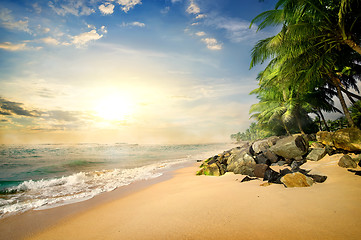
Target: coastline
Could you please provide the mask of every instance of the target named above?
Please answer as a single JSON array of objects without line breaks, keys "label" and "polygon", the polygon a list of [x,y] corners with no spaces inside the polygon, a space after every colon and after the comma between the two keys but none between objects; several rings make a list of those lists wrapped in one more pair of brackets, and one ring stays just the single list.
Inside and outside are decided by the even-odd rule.
[{"label": "coastline", "polygon": [[[91,206],[85,206],[77,212],[63,217],[56,222],[34,232],[26,239],[238,239],[358,239],[361,233],[358,222],[361,211],[359,204],[361,200],[361,177],[357,176],[338,166],[334,156],[327,156],[317,162],[307,162],[304,167],[311,168],[313,172],[325,174],[329,177],[326,182],[305,188],[286,188],[278,184],[261,187],[262,181],[258,180],[240,183],[244,176],[228,173],[220,177],[200,176],[194,176],[200,163],[195,163],[189,166],[165,174],[146,186],[138,187],[129,185],[128,191],[113,198],[106,200],[106,195],[101,195],[93,200],[98,203]],[[43,211],[61,212],[80,204],[88,204],[91,200],[81,203],[77,203]],[[32,223],[37,216],[29,212],[28,222],[33,217]],[[14,221],[13,224],[19,226],[24,223]],[[113,192],[109,194],[120,194]]]}]

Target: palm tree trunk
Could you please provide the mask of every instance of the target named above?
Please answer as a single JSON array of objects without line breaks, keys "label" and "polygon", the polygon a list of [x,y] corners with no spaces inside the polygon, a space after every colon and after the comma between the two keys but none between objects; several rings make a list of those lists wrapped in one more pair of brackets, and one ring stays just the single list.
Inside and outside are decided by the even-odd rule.
[{"label": "palm tree trunk", "polygon": [[341,87],[340,86],[341,90],[342,91],[346,94],[348,94],[346,95],[350,98],[351,97],[358,98],[356,99],[361,100],[361,96],[358,95],[348,91],[348,90],[345,89]]},{"label": "palm tree trunk", "polygon": [[327,131],[329,132],[330,130],[325,119],[323,114],[322,113],[322,112],[319,108],[317,109],[322,119],[322,121],[324,124]]},{"label": "palm tree trunk", "polygon": [[304,132],[299,118],[297,113],[296,112],[295,117],[296,121],[299,129],[301,133],[301,134],[305,135],[305,132]]},{"label": "palm tree trunk", "polygon": [[354,42],[354,41],[350,39],[345,39],[347,40],[344,40],[345,43],[354,50],[361,55],[361,47]]},{"label": "palm tree trunk", "polygon": [[284,121],[282,119],[281,121],[283,125],[285,130],[286,130],[288,136],[289,135],[290,137],[291,134]]},{"label": "palm tree trunk", "polygon": [[355,127],[355,125],[351,117],[350,113],[348,109],[344,98],[342,94],[340,85],[339,84],[335,78],[333,76],[332,81],[336,88],[338,97],[340,101],[342,107],[346,118],[350,126],[351,127]]}]

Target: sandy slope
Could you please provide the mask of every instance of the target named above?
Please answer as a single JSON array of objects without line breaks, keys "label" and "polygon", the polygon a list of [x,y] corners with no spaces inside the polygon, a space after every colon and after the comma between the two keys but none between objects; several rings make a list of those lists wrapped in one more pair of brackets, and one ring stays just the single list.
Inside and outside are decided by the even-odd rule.
[{"label": "sandy slope", "polygon": [[328,175],[325,183],[315,185],[309,188],[285,188],[281,185],[273,185],[266,187],[259,186],[263,181],[255,181],[240,183],[242,175],[227,174],[221,177],[195,176],[197,167],[189,167],[178,170],[172,179],[152,185],[147,188],[89,210],[63,221],[51,228],[30,238],[37,239],[361,239],[361,178],[336,165],[335,156],[327,157],[317,162],[308,162],[304,167],[313,168],[313,172]]}]

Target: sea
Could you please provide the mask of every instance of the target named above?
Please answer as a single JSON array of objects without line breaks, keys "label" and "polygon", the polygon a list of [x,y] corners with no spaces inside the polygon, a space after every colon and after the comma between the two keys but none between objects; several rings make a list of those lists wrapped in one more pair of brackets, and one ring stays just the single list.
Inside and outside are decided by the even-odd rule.
[{"label": "sea", "polygon": [[203,160],[236,146],[230,143],[208,144],[162,145],[148,145],[119,143],[113,144],[81,143],[83,144],[58,144],[18,145],[0,145],[0,218],[30,210],[41,210],[86,200],[102,193],[111,191],[122,186],[128,185],[134,182],[156,178],[173,169],[179,168],[197,160]]}]

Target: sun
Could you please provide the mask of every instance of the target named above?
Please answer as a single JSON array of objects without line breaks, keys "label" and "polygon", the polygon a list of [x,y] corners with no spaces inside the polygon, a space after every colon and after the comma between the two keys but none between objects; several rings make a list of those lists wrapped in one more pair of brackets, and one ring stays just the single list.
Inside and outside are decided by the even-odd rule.
[{"label": "sun", "polygon": [[98,101],[95,107],[95,111],[97,116],[105,120],[112,121],[121,121],[128,120],[132,114],[134,110],[134,104],[132,100],[129,96],[113,94],[102,98]]}]

